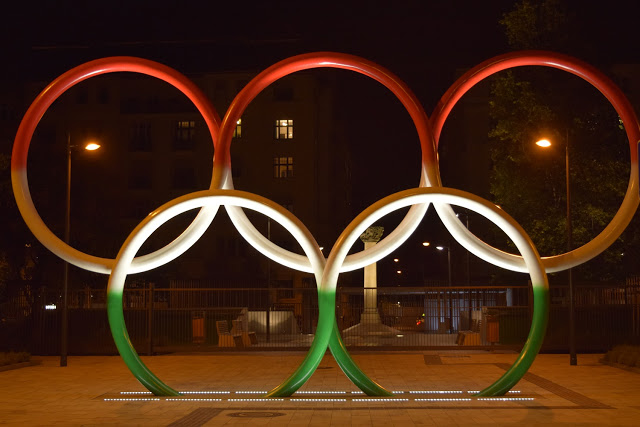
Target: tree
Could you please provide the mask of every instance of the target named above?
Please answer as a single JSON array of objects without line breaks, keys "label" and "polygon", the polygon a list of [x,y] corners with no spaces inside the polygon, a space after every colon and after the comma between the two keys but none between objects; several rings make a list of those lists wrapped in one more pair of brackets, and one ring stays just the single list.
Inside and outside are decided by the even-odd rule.
[{"label": "tree", "polygon": [[[500,73],[492,83],[490,113],[493,123],[489,138],[492,165],[490,184],[494,200],[516,219],[530,235],[541,255],[552,255],[566,252],[566,232],[565,142],[569,140],[573,238],[574,248],[587,243],[607,225],[616,212],[625,193],[629,174],[628,151],[624,127],[615,111],[600,94],[587,83],[566,73],[541,67],[530,67]],[[510,46],[516,49],[544,49],[573,52],[581,50],[568,38],[566,28],[574,28],[560,0],[531,1],[523,0],[501,19]],[[634,223],[607,252],[578,270],[584,280],[605,280],[623,276],[621,254],[639,246]],[[554,141],[553,149],[543,150],[534,144],[543,135]]]}]

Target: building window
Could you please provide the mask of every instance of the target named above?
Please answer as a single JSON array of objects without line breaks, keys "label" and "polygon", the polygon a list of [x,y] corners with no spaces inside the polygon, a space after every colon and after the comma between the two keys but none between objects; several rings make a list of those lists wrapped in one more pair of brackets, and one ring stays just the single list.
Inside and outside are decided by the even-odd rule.
[{"label": "building window", "polygon": [[157,206],[149,201],[142,198],[137,197],[127,201],[126,208],[126,214],[128,218],[137,219],[139,220],[145,217],[154,210]]},{"label": "building window", "polygon": [[274,88],[274,100],[277,101],[292,101],[294,97],[293,87],[280,85]]},{"label": "building window", "polygon": [[174,189],[180,189],[178,190],[189,189],[194,189],[196,186],[196,181],[194,169],[191,167],[175,167],[173,175],[173,180],[172,184]]},{"label": "building window", "polygon": [[148,163],[138,163],[131,166],[129,173],[129,188],[133,190],[147,190],[152,188],[152,171]]},{"label": "building window", "polygon": [[233,138],[240,139],[242,136],[242,120],[241,118],[237,120],[236,126],[233,133]]},{"label": "building window", "polygon": [[290,212],[293,213],[294,213],[294,207],[292,202],[290,201],[286,201],[288,202],[283,202],[279,204]]},{"label": "building window", "polygon": [[288,178],[293,177],[293,157],[274,157],[274,178]]},{"label": "building window", "polygon": [[284,120],[280,119],[275,121],[275,139],[293,139],[293,120]]},{"label": "building window", "polygon": [[76,103],[79,104],[88,104],[89,94],[88,88],[84,86],[81,86],[77,88],[76,95]]},{"label": "building window", "polygon": [[192,150],[194,146],[195,140],[195,121],[178,121],[176,129],[176,137],[174,143],[174,149],[179,150]]},{"label": "building window", "polygon": [[151,151],[152,146],[151,141],[150,123],[146,122],[133,123],[131,131],[130,147],[130,151]]},{"label": "building window", "polygon": [[104,87],[101,87],[98,92],[98,102],[101,104],[108,104],[109,100],[109,93],[108,88]]}]

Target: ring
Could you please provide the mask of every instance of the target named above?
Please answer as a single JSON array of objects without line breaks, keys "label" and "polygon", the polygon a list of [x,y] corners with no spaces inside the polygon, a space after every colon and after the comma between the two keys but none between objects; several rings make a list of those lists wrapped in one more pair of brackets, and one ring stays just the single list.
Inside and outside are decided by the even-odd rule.
[{"label": "ring", "polygon": [[[11,166],[12,187],[20,213],[35,237],[49,250],[67,262],[83,269],[109,275],[115,260],[90,255],[73,248],[61,240],[44,224],[33,203],[30,193],[27,176],[27,159],[30,142],[38,123],[52,103],[69,88],[89,78],[102,74],[126,71],[139,73],[158,78],[174,86],[190,99],[204,118],[215,145],[217,138],[220,119],[212,104],[195,84],[179,72],[159,63],[134,57],[112,57],[91,61],[67,71],[51,83],[38,95],[25,114],[19,126],[12,151]],[[142,272],[159,267],[179,256],[195,244],[208,227],[215,216],[218,206],[213,206],[202,210],[183,233],[163,248],[134,260],[131,267],[131,272]]]},{"label": "ring", "polygon": [[[569,72],[585,80],[601,92],[612,105],[621,118],[629,140],[631,168],[628,187],[621,206],[612,220],[600,234],[583,246],[563,254],[541,258],[548,273],[562,271],[576,266],[588,261],[598,255],[611,245],[622,233],[633,217],[640,202],[638,176],[638,148],[637,143],[640,139],[640,125],[632,105],[618,87],[605,75],[590,65],[571,57],[557,53],[541,51],[522,51],[510,53],[492,58],[478,65],[459,78],[444,94],[431,117],[436,145],[443,126],[450,112],[459,99],[477,83],[499,71],[520,66],[546,66]],[[476,256],[499,267],[520,272],[527,271],[521,257],[496,249],[478,238],[464,227],[451,208],[443,205],[435,205],[438,214],[446,227],[457,242]]]}]

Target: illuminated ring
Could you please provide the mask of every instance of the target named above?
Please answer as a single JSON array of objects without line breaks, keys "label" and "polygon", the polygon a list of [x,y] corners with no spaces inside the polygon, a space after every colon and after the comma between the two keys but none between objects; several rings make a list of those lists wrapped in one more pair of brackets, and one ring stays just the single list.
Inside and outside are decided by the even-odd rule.
[{"label": "illuminated ring", "polygon": [[[318,326],[312,345],[304,360],[296,371],[280,385],[268,393],[269,397],[290,396],[310,378],[322,359],[335,329],[335,294],[340,265],[359,235],[369,226],[387,214],[403,207],[428,202],[432,199],[465,207],[486,217],[503,230],[521,252],[530,270],[534,296],[534,311],[530,333],[521,353],[511,368],[493,384],[479,393],[484,396],[503,394],[516,384],[528,369],[540,349],[546,328],[548,316],[548,282],[539,257],[530,239],[514,220],[491,203],[478,197],[462,191],[443,188],[417,188],[403,191],[382,199],[361,213],[343,232],[331,252],[326,264],[314,238],[302,223],[287,210],[267,199],[253,194],[235,190],[212,190],[193,193],[175,199],[159,208],[141,222],[129,236],[119,251],[108,285],[107,307],[110,326],[117,347],[125,363],[137,379],[149,390],[157,395],[178,395],[179,393],[165,384],[150,371],[138,356],[130,341],[124,320],[122,298],[127,271],[137,252],[152,233],[172,218],[189,210],[215,204],[234,205],[256,210],[272,218],[290,232],[302,247],[314,267],[318,288],[319,313]],[[358,374],[367,378],[365,374],[358,370]]]},{"label": "illuminated ring", "polygon": [[[499,71],[515,67],[532,65],[556,68],[573,74],[588,82],[601,92],[612,105],[622,119],[629,141],[631,167],[628,187],[623,201],[615,216],[603,231],[592,240],[581,247],[566,253],[542,258],[543,264],[547,272],[556,272],[571,268],[588,261],[606,249],[620,236],[631,220],[640,202],[638,191],[638,150],[637,143],[640,139],[640,129],[637,116],[628,100],[618,87],[602,73],[590,65],[569,56],[545,51],[523,51],[498,56],[483,62],[466,73],[451,86],[441,99],[431,118],[436,141],[438,141],[444,122],[457,101],[473,86],[485,78]],[[450,207],[439,204],[434,206],[443,222],[456,241],[475,255],[486,261],[505,269],[522,272],[526,271],[522,257],[499,250],[489,245],[472,234],[460,221]]]},{"label": "illuminated ring", "polygon": [[[172,218],[186,211],[209,205],[214,206],[222,204],[226,206],[236,205],[255,210],[269,216],[289,231],[298,242],[314,267],[315,275],[319,290],[319,296],[327,293],[320,280],[326,262],[315,240],[304,224],[291,213],[279,205],[263,197],[236,190],[207,190],[188,194],[175,199],[165,204],[144,219],[131,233],[120,249],[107,287],[107,309],[110,328],[117,347],[126,365],[137,379],[149,390],[157,395],[179,395],[177,391],[166,385],[149,370],[140,359],[130,341],[123,315],[122,295],[128,270],[137,252],[147,239],[160,227]],[[320,362],[330,342],[332,333],[335,329],[335,304],[331,309],[333,313],[333,319],[327,318],[328,309],[325,304],[320,317],[315,338],[307,359],[313,358],[313,364],[306,367],[311,369],[307,377],[311,375]],[[357,368],[353,375],[367,377]]]},{"label": "illuminated ring", "polygon": [[[316,68],[336,68],[354,71],[376,80],[390,90],[404,106],[414,123],[420,142],[422,154],[422,166],[420,186],[439,185],[435,145],[428,118],[420,103],[410,89],[396,76],[388,70],[372,62],[356,56],[329,52],[320,52],[295,56],[279,62],[266,69],[253,79],[240,91],[231,104],[222,121],[219,141],[216,146],[212,186],[216,188],[233,188],[229,162],[229,153],[233,132],[237,122],[248,105],[265,87],[279,79],[294,72]],[[341,268],[342,272],[356,270],[377,261],[395,250],[410,236],[419,224],[427,210],[429,204],[413,206],[393,232],[369,249],[348,256]],[[236,228],[246,241],[264,255],[277,262],[290,268],[306,272],[312,272],[312,268],[307,258],[278,246],[265,237],[250,221],[239,207],[229,206],[227,211]],[[428,171],[425,165],[433,165]]]},{"label": "illuminated ring", "polygon": [[[435,188],[423,188],[405,190],[386,197],[375,203],[358,215],[341,234],[331,251],[321,279],[322,286],[319,290],[318,298],[319,302],[324,302],[324,307],[320,306],[319,328],[325,311],[330,305],[335,317],[335,293],[340,267],[346,257],[349,250],[364,231],[387,214],[410,205],[432,203],[441,203],[452,204],[466,208],[482,215],[504,231],[516,246],[522,256],[530,274],[534,298],[532,322],[528,337],[519,356],[510,368],[495,382],[480,392],[478,396],[490,396],[503,395],[516,384],[529,369],[540,349],[545,335],[548,320],[549,304],[549,290],[547,277],[540,258],[531,239],[517,222],[493,203],[467,192],[443,187]],[[268,394],[269,397],[287,396],[293,393],[297,388],[293,386],[288,388],[289,384],[300,386],[296,381],[301,381],[296,376],[303,370],[306,363],[311,364],[308,355],[294,375]]]},{"label": "illuminated ring", "polygon": [[[27,175],[27,161],[29,145],[38,123],[52,103],[68,89],[86,79],[102,74],[126,71],[139,73],[158,78],[172,85],[190,99],[204,118],[215,145],[217,138],[220,119],[211,103],[193,82],[175,70],[164,65],[144,59],[129,57],[111,57],[88,62],[66,72],[47,86],[33,102],[21,121],[14,143],[11,162],[11,173],[13,190],[19,210],[27,225],[38,240],[51,251],[62,259],[83,269],[109,275],[115,260],[90,255],[76,249],[61,240],[44,224],[35,207],[29,191]],[[166,246],[154,252],[135,259],[131,267],[131,273],[146,271],[160,266],[176,258],[190,248],[206,230],[216,214],[218,207],[214,206],[202,210],[183,233]]]}]

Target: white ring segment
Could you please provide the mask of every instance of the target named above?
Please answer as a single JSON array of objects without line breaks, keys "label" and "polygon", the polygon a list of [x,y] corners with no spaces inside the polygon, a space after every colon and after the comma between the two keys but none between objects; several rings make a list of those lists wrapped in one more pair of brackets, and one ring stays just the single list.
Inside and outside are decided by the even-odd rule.
[{"label": "white ring segment", "polygon": [[[608,248],[620,235],[629,224],[638,206],[638,165],[632,162],[629,182],[625,197],[617,213],[605,229],[592,240],[580,247],[564,254],[550,257],[541,258],[546,271],[550,273],[562,271],[582,264],[594,258]],[[434,203],[435,208],[443,223],[456,241],[466,249],[483,260],[502,268],[518,272],[526,272],[527,268],[521,256],[502,251],[479,239],[465,227],[450,206]]]},{"label": "white ring segment", "polygon": [[365,210],[352,221],[339,237],[328,258],[322,278],[322,283],[335,290],[340,269],[340,265],[344,260],[349,250],[364,231],[382,217],[394,211],[408,206],[417,204],[436,203],[461,206],[482,215],[501,229],[513,242],[521,254],[532,281],[532,286],[548,289],[548,280],[540,257],[531,239],[517,222],[494,204],[475,195],[459,190],[442,187],[437,188],[431,187],[405,190],[386,197],[375,203]]},{"label": "white ring segment", "polygon": [[[325,260],[315,240],[304,224],[291,213],[284,208],[269,200],[251,193],[235,190],[204,190],[179,197],[163,205],[142,221],[132,232],[122,246],[115,261],[114,268],[109,279],[108,292],[122,292],[132,262],[137,252],[147,239],[161,226],[172,218],[186,211],[206,206],[233,205],[254,210],[264,214],[271,218],[288,230],[300,245],[314,267],[316,279],[319,289],[322,285],[319,280],[324,266]],[[175,258],[168,252],[166,260],[162,260],[163,264]]]},{"label": "white ring segment", "polygon": [[[429,206],[429,203],[413,205],[398,226],[388,235],[375,245],[365,250],[347,256],[339,271],[346,272],[360,269],[385,257],[402,245],[412,234],[419,225]],[[228,213],[234,225],[243,238],[257,250],[275,262],[303,272],[314,272],[307,257],[284,249],[267,239],[251,222],[241,208],[234,206],[224,206]],[[424,188],[426,180],[424,173],[419,185]],[[233,188],[233,184],[228,177],[229,188]]]}]

